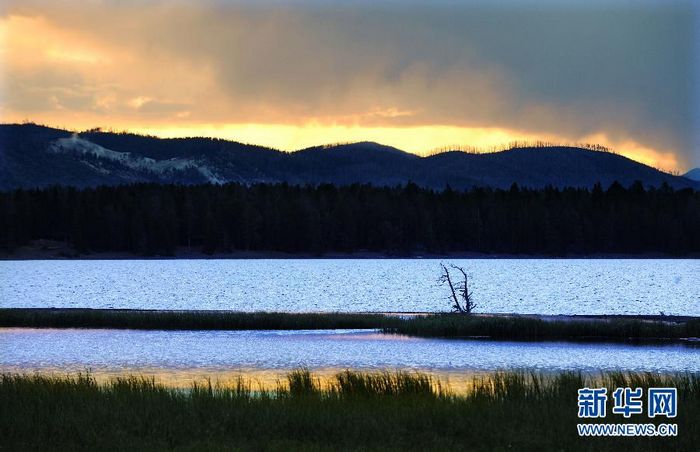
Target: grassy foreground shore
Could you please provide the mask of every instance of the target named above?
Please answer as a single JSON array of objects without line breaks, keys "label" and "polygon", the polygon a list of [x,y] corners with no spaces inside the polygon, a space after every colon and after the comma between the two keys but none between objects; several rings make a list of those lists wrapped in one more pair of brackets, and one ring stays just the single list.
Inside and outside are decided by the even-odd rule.
[{"label": "grassy foreground shore", "polygon": [[[0,449],[17,450],[45,449],[60,450],[229,450],[233,449],[300,450],[618,450],[693,450],[700,440],[696,423],[700,415],[700,379],[694,375],[658,376],[647,374],[606,374],[592,380],[575,373],[565,373],[554,376],[518,373],[502,373],[475,379],[470,392],[457,396],[435,384],[428,375],[401,373],[364,374],[344,371],[323,386],[308,370],[292,372],[274,391],[258,391],[242,379],[223,385],[196,385],[187,390],[166,388],[151,380],[135,377],[116,379],[101,385],[89,376],[61,377],[2,375],[0,382]],[[607,386],[611,392],[615,387],[676,387],[678,391],[678,416],[673,419],[649,419],[643,414],[629,420],[610,413],[604,422],[678,423],[678,437],[636,437],[580,438],[577,433],[577,389],[585,387]]]},{"label": "grassy foreground shore", "polygon": [[322,329],[379,329],[385,333],[427,337],[456,338],[480,337],[507,340],[590,340],[613,341],[678,340],[700,337],[700,319],[684,317],[618,317],[614,316],[602,317],[552,316],[544,317],[509,315],[474,315],[440,314],[403,316],[366,313],[307,313],[200,311],[113,310],[109,309],[22,309],[0,308],[0,327],[149,329],[170,330],[299,330]]}]

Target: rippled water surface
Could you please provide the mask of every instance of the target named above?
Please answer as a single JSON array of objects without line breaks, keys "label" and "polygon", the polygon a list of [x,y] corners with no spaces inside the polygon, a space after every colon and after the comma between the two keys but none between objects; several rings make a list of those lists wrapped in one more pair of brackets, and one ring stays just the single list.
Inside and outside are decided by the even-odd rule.
[{"label": "rippled water surface", "polygon": [[292,369],[305,366],[311,369],[415,369],[427,371],[486,371],[524,368],[545,371],[575,370],[588,371],[611,370],[669,372],[687,371],[700,373],[700,354],[697,348],[681,345],[643,345],[567,343],[563,342],[534,343],[476,340],[455,340],[412,338],[363,330],[311,331],[181,331],[0,329],[0,370],[22,370],[60,369],[64,371],[138,369],[202,369],[212,372],[225,369]]},{"label": "rippled water surface", "polygon": [[[128,260],[0,261],[0,307],[70,307],[180,309],[210,309],[296,311],[434,311],[448,309],[446,288],[437,285],[440,261],[427,259],[394,260],[390,259],[308,259],[274,260],[257,259],[253,260]],[[472,288],[480,311],[555,314],[668,314],[700,315],[700,260],[571,259],[475,259],[449,261],[468,268]]]},{"label": "rippled water surface", "polygon": [[168,369],[291,369],[304,366],[314,369],[332,368],[371,369],[417,369],[429,371],[486,371],[523,368],[550,371],[573,369],[591,371],[620,369],[638,371],[675,372],[680,371],[700,372],[700,354],[697,348],[681,345],[654,345],[588,344],[560,342],[545,343],[411,338],[405,336],[389,335],[363,330],[307,331],[191,331],[71,330],[0,328],[0,369],[61,369],[66,371],[151,368]]}]

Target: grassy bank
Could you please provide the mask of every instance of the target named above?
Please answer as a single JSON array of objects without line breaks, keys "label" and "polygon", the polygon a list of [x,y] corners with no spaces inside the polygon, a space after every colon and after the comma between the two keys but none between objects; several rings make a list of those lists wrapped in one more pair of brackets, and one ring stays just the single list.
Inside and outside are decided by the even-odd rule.
[{"label": "grassy bank", "polygon": [[175,311],[88,309],[0,309],[0,327],[71,328],[97,328],[163,330],[299,330],[322,329],[370,329],[388,327],[397,325],[397,319],[378,314],[328,313],[233,312],[225,311]]},{"label": "grassy bank", "polygon": [[484,337],[507,340],[597,340],[618,341],[641,340],[676,340],[685,338],[700,337],[700,319],[692,318],[670,320],[630,318],[615,318],[581,319],[574,316],[552,319],[544,319],[528,316],[494,315],[490,316],[476,315],[437,314],[421,316],[403,316],[361,313],[300,313],[258,312],[254,313],[219,311],[173,311],[74,309],[0,309],[0,327],[69,328],[157,329],[164,330],[298,330],[321,329],[380,329],[384,332],[426,337],[458,338],[469,337]]},{"label": "grassy bank", "polygon": [[[247,382],[240,379],[227,386],[195,386],[189,391],[169,389],[148,380],[136,378],[118,379],[101,386],[89,377],[3,376],[0,382],[0,449],[105,450],[155,450],[170,449],[193,450],[265,449],[282,450],[455,450],[675,450],[693,450],[700,440],[700,431],[695,427],[700,415],[700,380],[695,376],[671,376],[607,374],[594,383],[577,374],[567,373],[552,377],[514,373],[500,374],[475,380],[471,393],[457,396],[434,385],[429,376],[416,374],[366,374],[342,372],[323,388],[309,372],[299,371],[293,373],[272,392],[253,391]],[[604,438],[582,439],[577,436],[577,389],[599,385],[610,387],[678,387],[678,417],[670,421],[678,424],[678,436],[673,438]],[[625,422],[622,416],[608,414],[606,422]],[[626,422],[649,422],[645,414]]]},{"label": "grassy bank", "polygon": [[640,320],[625,318],[590,320],[545,320],[536,318],[517,316],[497,316],[487,317],[444,314],[409,318],[404,319],[395,326],[385,327],[385,332],[427,337],[455,338],[481,336],[495,339],[520,340],[604,340],[615,341],[673,339],[692,338],[700,337],[700,319],[696,319],[674,322],[659,320]]}]

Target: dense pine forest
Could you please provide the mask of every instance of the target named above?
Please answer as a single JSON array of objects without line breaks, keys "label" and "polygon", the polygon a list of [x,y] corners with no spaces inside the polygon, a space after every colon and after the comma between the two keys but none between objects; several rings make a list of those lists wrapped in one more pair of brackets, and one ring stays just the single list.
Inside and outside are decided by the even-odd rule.
[{"label": "dense pine forest", "polygon": [[365,251],[392,254],[467,252],[563,255],[581,255],[599,253],[664,253],[682,255],[700,252],[700,192],[691,189],[675,190],[667,186],[656,189],[644,189],[640,183],[627,188],[616,183],[608,187],[596,186],[592,189],[521,189],[514,185],[510,190],[476,189],[464,192],[449,189],[438,191],[423,189],[413,184],[391,188],[379,188],[366,185],[337,186],[245,185],[199,185],[191,186],[146,184],[88,189],[57,187],[34,190],[18,190],[0,193],[0,246],[10,251],[39,238],[61,241],[81,252],[130,252],[143,255],[172,255],[183,248],[208,253],[239,251],[272,251],[315,254]]}]

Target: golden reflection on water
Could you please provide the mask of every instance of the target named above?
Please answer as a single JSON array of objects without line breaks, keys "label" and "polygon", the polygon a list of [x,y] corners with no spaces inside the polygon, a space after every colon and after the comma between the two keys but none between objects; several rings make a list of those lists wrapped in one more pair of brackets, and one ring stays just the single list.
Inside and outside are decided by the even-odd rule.
[{"label": "golden reflection on water", "polygon": [[[44,367],[40,368],[10,367],[0,367],[0,373],[9,374],[38,375],[47,375],[59,377],[83,375],[88,373],[100,384],[108,383],[115,378],[133,376],[151,379],[164,386],[174,388],[190,388],[194,383],[223,387],[234,387],[241,378],[253,390],[273,390],[286,383],[287,374],[296,369],[271,369],[249,368],[221,369],[197,368],[186,369],[170,368],[150,368],[146,367],[117,369],[72,369]],[[386,369],[387,372],[401,371],[411,373],[417,372],[431,376],[435,386],[454,394],[468,393],[475,379],[489,376],[494,372],[454,371],[401,369]],[[337,374],[346,370],[345,368],[316,368],[310,370],[322,387],[328,387]],[[385,370],[371,369],[349,369],[353,371],[372,373],[380,373]]]}]

